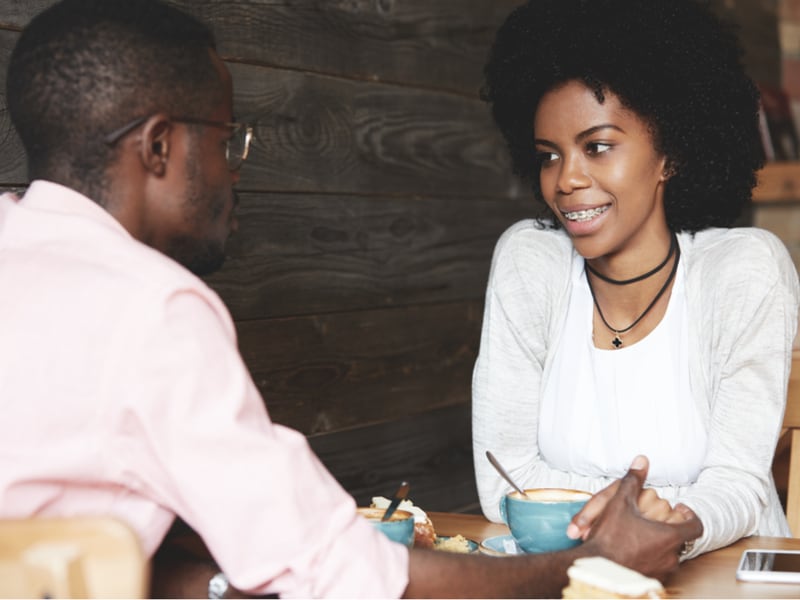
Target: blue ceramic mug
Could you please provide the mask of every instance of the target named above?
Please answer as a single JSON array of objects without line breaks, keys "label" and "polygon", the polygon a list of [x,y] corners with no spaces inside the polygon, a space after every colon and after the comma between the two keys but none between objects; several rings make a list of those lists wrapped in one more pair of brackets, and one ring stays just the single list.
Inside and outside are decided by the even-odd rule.
[{"label": "blue ceramic mug", "polygon": [[566,529],[572,518],[587,502],[591,494],[584,491],[555,488],[525,489],[529,499],[516,492],[511,492],[502,498],[500,504],[501,515],[519,546],[527,553],[537,553],[564,550],[581,544],[581,539],[574,540],[566,536]]},{"label": "blue ceramic mug", "polygon": [[396,510],[388,521],[381,521],[386,509],[372,508],[358,508],[357,512],[391,540],[411,548],[414,542],[414,517],[412,513],[404,510]]}]

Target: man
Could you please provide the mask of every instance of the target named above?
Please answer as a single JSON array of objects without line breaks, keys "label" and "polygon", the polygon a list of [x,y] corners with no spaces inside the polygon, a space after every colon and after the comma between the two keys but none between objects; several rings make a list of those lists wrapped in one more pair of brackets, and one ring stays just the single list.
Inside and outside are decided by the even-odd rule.
[{"label": "man", "polygon": [[207,274],[222,265],[226,237],[235,226],[233,187],[249,144],[248,127],[232,122],[232,78],[215,52],[212,34],[197,21],[157,0],[63,0],[31,21],[12,52],[6,95],[11,116],[27,152],[32,183],[24,198],[0,197],[0,405],[4,425],[0,443],[0,517],[112,513],[134,527],[148,556],[154,553],[177,514],[199,533],[234,586],[249,593],[295,596],[557,595],[566,581],[565,569],[577,556],[600,553],[660,577],[675,568],[680,544],[699,535],[697,522],[672,525],[642,519],[634,506],[648,465],[641,459],[611,499],[601,498],[592,510],[609,503],[592,525],[587,542],[571,552],[502,560],[412,550],[390,542],[355,514],[353,502],[312,454],[303,435],[272,423],[239,355],[232,321],[221,301],[195,274]]}]

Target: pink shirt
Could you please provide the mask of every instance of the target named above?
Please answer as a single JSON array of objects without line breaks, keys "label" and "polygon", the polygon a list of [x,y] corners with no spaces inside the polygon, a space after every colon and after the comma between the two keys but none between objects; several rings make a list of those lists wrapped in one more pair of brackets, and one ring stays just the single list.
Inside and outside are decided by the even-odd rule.
[{"label": "pink shirt", "polygon": [[256,593],[277,593],[287,597],[398,597],[407,585],[408,552],[404,547],[390,542],[354,513],[355,503],[319,462],[300,433],[272,423],[238,351],[233,323],[223,303],[211,289],[177,263],[133,239],[111,215],[86,197],[54,183],[35,181],[21,201],[8,194],[0,198],[0,517],[113,514],[134,526],[148,555],[154,552],[177,514],[198,531],[234,586]]}]

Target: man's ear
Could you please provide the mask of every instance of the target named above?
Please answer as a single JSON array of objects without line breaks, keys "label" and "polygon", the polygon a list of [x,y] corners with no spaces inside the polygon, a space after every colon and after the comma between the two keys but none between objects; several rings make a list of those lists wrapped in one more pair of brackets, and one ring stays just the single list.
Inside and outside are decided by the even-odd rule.
[{"label": "man's ear", "polygon": [[172,131],[172,124],[167,114],[159,113],[147,119],[142,128],[139,152],[142,163],[146,170],[157,176],[163,176],[166,172],[170,148],[170,139]]}]

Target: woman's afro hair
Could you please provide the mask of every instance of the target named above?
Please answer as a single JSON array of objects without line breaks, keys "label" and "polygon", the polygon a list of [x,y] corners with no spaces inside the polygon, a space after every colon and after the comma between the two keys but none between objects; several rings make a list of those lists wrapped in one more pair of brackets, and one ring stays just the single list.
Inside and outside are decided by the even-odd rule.
[{"label": "woman's afro hair", "polygon": [[673,174],[665,188],[665,207],[668,224],[673,231],[696,231],[713,226],[731,226],[749,200],[764,158],[758,123],[759,94],[741,65],[742,52],[733,29],[716,17],[706,5],[692,0],[532,0],[513,11],[498,31],[486,67],[482,96],[491,106],[493,117],[507,142],[515,172],[531,182],[536,199],[543,200],[539,184],[533,129],[534,115],[543,94],[564,81],[579,80],[587,85],[601,102],[609,91],[649,125],[656,149],[664,154]]}]

